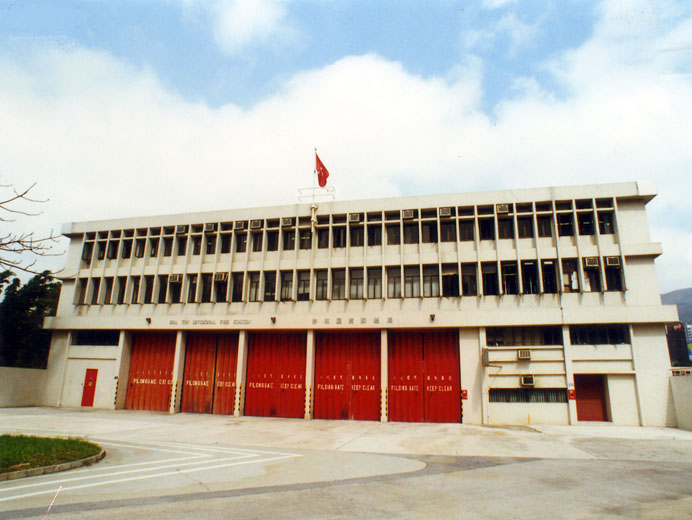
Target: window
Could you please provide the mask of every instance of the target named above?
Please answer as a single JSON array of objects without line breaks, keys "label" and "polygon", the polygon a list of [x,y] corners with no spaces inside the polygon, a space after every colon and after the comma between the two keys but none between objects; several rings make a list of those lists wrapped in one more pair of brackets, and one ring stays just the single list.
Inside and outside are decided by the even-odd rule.
[{"label": "window", "polygon": [[230,234],[222,234],[221,237],[220,253],[222,254],[226,254],[230,253],[231,247],[231,239],[232,235]]},{"label": "window", "polygon": [[518,280],[518,268],[516,262],[502,262],[501,266],[502,286],[504,294],[515,295],[519,293]]},{"label": "window", "polygon": [[205,254],[210,255],[211,255],[215,254],[216,246],[216,242],[217,238],[216,235],[206,235],[205,240]]},{"label": "window", "polygon": [[120,305],[124,303],[125,299],[125,294],[127,282],[127,277],[122,276],[117,278],[117,285],[118,283],[117,292],[116,303]]},{"label": "window", "polygon": [[387,274],[388,290],[387,294],[388,298],[401,298],[401,271],[400,267],[387,267]]},{"label": "window", "polygon": [[215,302],[219,303],[227,301],[227,297],[228,283],[227,279],[223,280],[216,280],[214,283],[214,294]]},{"label": "window", "polygon": [[553,237],[552,224],[552,216],[548,215],[540,215],[537,217],[538,235],[540,237]]},{"label": "window", "polygon": [[563,345],[562,330],[561,326],[510,326],[506,327],[486,327],[486,341],[489,346],[532,346]]},{"label": "window", "polygon": [[382,298],[382,269],[379,267],[370,267],[367,269],[368,283],[368,299],[378,299]]},{"label": "window", "polygon": [[86,298],[88,283],[88,278],[79,278],[79,290],[77,299],[76,304],[80,305],[84,305],[86,302]]},{"label": "window", "polygon": [[304,270],[306,271],[298,271],[298,288],[297,301],[308,301],[310,296],[310,271]]},{"label": "window", "polygon": [[147,304],[151,304],[153,300],[153,296],[154,276],[145,276],[144,279],[145,288],[144,289],[144,299],[143,303]]},{"label": "window", "polygon": [[419,244],[419,232],[418,223],[409,223],[404,225],[404,244]]},{"label": "window", "polygon": [[332,269],[332,299],[337,300],[345,299],[345,269]]},{"label": "window", "polygon": [[266,243],[267,251],[278,251],[278,242],[279,232],[274,230],[275,231],[266,231]]},{"label": "window", "polygon": [[422,240],[423,243],[438,243],[437,222],[424,222],[421,224]]},{"label": "window", "polygon": [[94,278],[91,280],[92,284],[92,288],[91,299],[90,304],[94,305],[98,304],[98,300],[101,280],[98,278]]},{"label": "window", "polygon": [[552,389],[548,388],[491,388],[489,391],[489,401],[496,403],[567,403],[567,394],[565,389],[559,388]]},{"label": "window", "polygon": [[332,240],[333,238],[332,248],[341,248],[346,247],[346,230],[345,226],[339,226],[337,227],[333,227],[332,231],[333,235]]},{"label": "window", "polygon": [[356,227],[350,227],[350,247],[360,247],[364,246],[364,230],[362,226]]},{"label": "window", "polygon": [[280,301],[288,301],[292,300],[293,272],[291,271],[282,271],[280,274],[281,278]]},{"label": "window", "polygon": [[83,248],[82,255],[82,259],[87,267],[90,265],[92,256],[93,254],[93,249],[94,243],[92,242],[85,242]]},{"label": "window", "polygon": [[481,264],[481,268],[483,285],[483,295],[499,295],[499,288],[496,263],[492,262],[485,262]]},{"label": "window", "polygon": [[316,282],[316,300],[326,300],[328,293],[328,274],[327,270],[315,270]]},{"label": "window", "polygon": [[107,258],[112,260],[117,258],[118,247],[119,243],[117,240],[112,240],[108,243]]},{"label": "window", "polygon": [[480,240],[493,240],[495,237],[494,224],[494,220],[491,218],[483,218],[478,220],[479,228],[479,232]]},{"label": "window", "polygon": [[584,259],[584,292],[601,292],[601,285],[600,266],[598,263],[594,266],[585,264],[592,259]]},{"label": "window", "polygon": [[510,239],[514,238],[514,226],[512,218],[498,218],[498,234],[500,239]]},{"label": "window", "polygon": [[517,220],[518,234],[518,238],[533,238],[534,234],[533,225],[533,221],[532,217],[518,217]]},{"label": "window", "polygon": [[72,336],[72,345],[99,346],[116,346],[119,344],[120,330],[76,330]]},{"label": "window", "polygon": [[[138,239],[135,243],[135,257],[138,258],[143,258],[145,251],[146,242],[145,239]],[[99,259],[103,258],[100,253],[100,249],[99,252]]]},{"label": "window", "polygon": [[474,263],[469,263],[467,264],[462,264],[462,292],[463,296],[477,296],[478,293],[477,288],[477,265]]},{"label": "window", "polygon": [[188,276],[188,292],[187,303],[196,303],[197,285],[197,274],[192,274]]},{"label": "window", "polygon": [[168,237],[163,239],[163,253],[164,257],[168,257],[172,256],[173,243],[173,239],[172,237]]},{"label": "window", "polygon": [[523,294],[537,294],[539,289],[538,284],[538,273],[536,261],[521,261]]},{"label": "window", "polygon": [[122,244],[121,251],[121,257],[124,259],[128,259],[131,257],[132,253],[132,240],[124,240]]},{"label": "window", "polygon": [[382,227],[380,223],[367,226],[368,240],[368,246],[380,246],[382,243]]},{"label": "window", "polygon": [[387,238],[387,245],[396,245],[400,244],[400,224],[392,224],[386,226]]},{"label": "window", "polygon": [[404,294],[406,298],[416,297],[420,297],[420,268],[417,266],[404,266]]},{"label": "window", "polygon": [[107,305],[111,303],[114,281],[113,277],[107,277],[103,280],[105,280],[105,288],[104,299],[103,303]]},{"label": "window", "polygon": [[150,244],[150,257],[156,257],[158,254],[159,239],[158,237],[156,238],[150,238],[149,242]]},{"label": "window", "polygon": [[312,233],[310,229],[299,229],[299,248],[302,250],[310,250],[312,247]]},{"label": "window", "polygon": [[102,260],[105,258],[106,248],[106,242],[98,242],[97,245],[97,260]]},{"label": "window", "polygon": [[458,264],[442,264],[442,293],[444,297],[457,297],[460,295],[459,290],[459,279]]},{"label": "window", "polygon": [[131,303],[134,304],[138,303],[139,292],[140,286],[140,276],[134,276],[130,278],[131,282]]},{"label": "window", "polygon": [[439,271],[437,265],[430,266],[423,266],[423,297],[440,297],[439,284]]},{"label": "window", "polygon": [[247,248],[247,233],[244,232],[235,234],[236,240],[236,253],[242,253],[246,252]]},{"label": "window", "polygon": [[295,230],[285,230],[283,233],[283,250],[287,250],[290,251],[295,249]]},{"label": "window", "polygon": [[243,292],[244,273],[240,272],[241,273],[232,273],[232,292],[231,296],[232,302],[242,302]]},{"label": "window", "polygon": [[201,276],[202,287],[201,298],[201,302],[206,303],[211,302],[212,290],[212,273],[203,273]]},{"label": "window", "polygon": [[317,233],[318,248],[323,249],[329,247],[329,228],[318,228]]},{"label": "window", "polygon": [[579,235],[594,235],[594,216],[593,212],[580,212],[577,216],[578,221]]},{"label": "window", "polygon": [[606,291],[623,291],[623,285],[622,270],[620,266],[610,266],[606,265],[605,269],[606,287]]},{"label": "window", "polygon": [[571,325],[569,329],[571,344],[586,345],[609,344],[630,344],[629,330],[627,325],[613,324],[607,324],[605,325]]},{"label": "window", "polygon": [[578,265],[576,257],[569,259],[563,259],[562,262],[563,292],[567,293],[572,292],[579,292],[580,288],[579,286]]},{"label": "window", "polygon": [[562,213],[557,215],[558,223],[558,236],[574,236],[573,222],[571,213]]},{"label": "window", "polygon": [[201,254],[202,237],[200,236],[193,236],[192,238],[191,236],[192,255],[197,256]]},{"label": "window", "polygon": [[452,242],[456,241],[455,225],[455,221],[444,221],[440,223],[440,242]]},{"label": "window", "polygon": [[171,303],[181,303],[181,293],[182,285],[179,281],[177,282],[169,282],[169,287],[170,297]]},{"label": "window", "polygon": [[361,268],[350,268],[349,295],[349,299],[362,299],[364,296],[364,270]]},{"label": "window", "polygon": [[276,271],[265,271],[264,274],[264,296],[263,301],[267,302],[276,301]]},{"label": "window", "polygon": [[186,254],[187,242],[187,237],[178,237],[177,240],[177,256],[185,256]]},{"label": "window", "polygon": [[250,302],[255,302],[259,301],[260,294],[259,292],[260,278],[258,272],[248,273],[249,283],[249,294],[248,298]]},{"label": "window", "polygon": [[166,303],[167,294],[168,286],[168,275],[159,275],[159,279],[157,303],[161,304]]},{"label": "window", "polygon": [[543,290],[544,293],[554,294],[558,292],[557,279],[557,260],[542,260],[541,263]]},{"label": "window", "polygon": [[598,211],[599,233],[602,234],[614,234],[614,223],[613,214],[614,213],[610,212]]},{"label": "window", "polygon": [[459,220],[459,241],[474,241],[474,220]]},{"label": "window", "polygon": [[251,237],[252,245],[252,251],[255,252],[260,252],[262,251],[263,239],[263,234],[260,232],[256,233],[252,233]]}]

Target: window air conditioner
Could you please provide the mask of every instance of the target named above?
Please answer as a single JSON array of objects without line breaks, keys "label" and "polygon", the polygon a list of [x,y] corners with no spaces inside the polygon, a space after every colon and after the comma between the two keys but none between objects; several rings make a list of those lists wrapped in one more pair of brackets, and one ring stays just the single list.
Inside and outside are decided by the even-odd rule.
[{"label": "window air conditioner", "polygon": [[533,386],[534,384],[534,376],[532,375],[521,375],[520,378],[520,385],[523,386]]},{"label": "window air conditioner", "polygon": [[240,230],[245,229],[246,225],[246,222],[244,221],[235,221],[234,228],[235,229]]},{"label": "window air conditioner", "polygon": [[489,356],[489,352],[488,348],[483,348],[482,351],[482,365],[487,367],[490,363]]},{"label": "window air conditioner", "polygon": [[281,219],[281,226],[283,227],[288,226],[292,226],[293,224],[293,218],[289,217],[284,217],[282,218]]},{"label": "window air conditioner", "polygon": [[181,281],[181,275],[179,274],[171,274],[169,277],[169,283],[180,283]]},{"label": "window air conditioner", "polygon": [[509,213],[509,205],[507,204],[497,204],[496,207],[496,212],[499,214],[504,214]]},{"label": "window air conditioner", "polygon": [[609,266],[620,266],[620,257],[615,256],[613,257],[606,257],[606,265]]},{"label": "window air conditioner", "polygon": [[176,234],[185,234],[187,231],[187,226],[185,225],[177,225],[176,228]]},{"label": "window air conditioner", "polygon": [[587,267],[597,267],[599,266],[599,262],[598,257],[588,257],[584,259],[584,265]]},{"label": "window air conditioner", "polygon": [[414,210],[412,209],[402,210],[402,218],[405,219],[410,219],[414,218]]},{"label": "window air conditioner", "polygon": [[250,223],[250,228],[253,229],[261,229],[263,225],[263,221],[261,220],[252,220]]},{"label": "window air conditioner", "polygon": [[451,215],[451,207],[442,207],[444,208],[439,208],[439,216],[442,217],[450,217]]},{"label": "window air conditioner", "polygon": [[531,353],[530,349],[519,349],[517,353],[517,359],[521,361],[528,360],[532,359],[531,358]]},{"label": "window air conditioner", "polygon": [[350,213],[349,216],[349,222],[360,222],[360,214],[358,213]]},{"label": "window air conditioner", "polygon": [[228,277],[228,273],[215,273],[214,276],[214,281],[217,282],[222,282],[227,281]]},{"label": "window air conditioner", "polygon": [[217,224],[215,223],[207,223],[206,225],[205,223],[204,230],[206,232],[211,232],[216,231],[217,227]]}]

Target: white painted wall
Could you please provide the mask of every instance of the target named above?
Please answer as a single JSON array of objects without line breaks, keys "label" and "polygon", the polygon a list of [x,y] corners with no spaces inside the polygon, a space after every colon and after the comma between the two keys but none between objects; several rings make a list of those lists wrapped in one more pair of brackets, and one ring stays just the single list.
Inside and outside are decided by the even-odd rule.
[{"label": "white painted wall", "polygon": [[622,425],[639,425],[639,416],[636,398],[635,380],[633,375],[625,375],[611,374],[607,376],[607,386],[609,415],[613,424]]},{"label": "white painted wall", "polygon": [[670,378],[670,383],[675,406],[678,428],[692,431],[692,375],[687,375],[683,376],[674,376]]},{"label": "white painted wall", "polygon": [[84,381],[87,369],[98,369],[96,384],[95,395],[93,407],[104,409],[113,409],[114,405],[115,379],[115,360],[111,359],[68,359],[64,389],[62,399],[62,406],[69,407],[80,407],[82,399],[84,386]]},{"label": "white painted wall", "polygon": [[533,424],[554,425],[569,425],[569,412],[567,403],[489,403],[489,424],[502,425],[529,425]]},{"label": "white painted wall", "polygon": [[482,424],[482,395],[483,367],[481,363],[479,337],[477,328],[461,328],[459,332],[461,366],[460,379],[462,389],[467,390],[467,399],[463,401],[463,415],[462,422],[469,424]]},{"label": "white painted wall", "polygon": [[0,407],[39,406],[43,404],[43,389],[49,376],[48,370],[42,369],[28,369],[22,368],[0,367]]}]

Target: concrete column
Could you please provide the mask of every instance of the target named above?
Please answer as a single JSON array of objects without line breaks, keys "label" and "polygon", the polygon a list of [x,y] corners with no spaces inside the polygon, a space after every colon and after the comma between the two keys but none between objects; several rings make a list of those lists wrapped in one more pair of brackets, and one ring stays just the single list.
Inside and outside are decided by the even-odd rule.
[{"label": "concrete column", "polygon": [[115,365],[115,372],[114,409],[120,409],[124,408],[125,404],[131,356],[132,342],[132,335],[129,331],[122,330],[119,337],[118,350]]},{"label": "concrete column", "polygon": [[237,361],[236,382],[236,392],[234,417],[240,417],[244,415],[244,407],[245,393],[246,377],[247,355],[247,349],[248,333],[244,329],[239,332]]},{"label": "concrete column", "polygon": [[[565,371],[565,376],[568,393],[574,394],[575,390],[573,369],[571,351],[571,342],[569,332],[569,326],[562,326],[563,346],[563,352]],[[572,425],[577,424],[578,421],[577,416],[576,399],[568,399],[568,406],[569,424]]]},{"label": "concrete column", "polygon": [[388,422],[388,333],[387,329],[381,329],[381,353],[380,355],[381,359],[381,422]]},{"label": "concrete column", "polygon": [[315,330],[308,330],[307,335],[306,350],[307,348],[306,357],[305,386],[305,411],[304,418],[308,420],[313,418],[313,411],[314,395],[313,391],[314,385],[315,357],[315,343],[314,339],[315,335]]},{"label": "concrete column", "polygon": [[[64,389],[65,381],[70,349],[71,343],[72,345],[73,332],[69,331],[66,336],[66,340],[64,346],[64,354],[61,358],[62,365],[59,370],[61,374],[60,378],[58,396],[56,406],[61,408]],[[55,357],[57,357],[56,346],[57,342],[51,341],[51,348],[53,352],[50,353]],[[49,354],[48,364],[51,365],[51,358]]]},{"label": "concrete column", "polygon": [[641,387],[640,374],[638,370],[636,355],[635,338],[633,325],[629,324],[628,329],[630,340],[630,344],[632,360],[632,367],[634,372],[635,388],[636,402],[639,421],[639,426],[647,426],[642,409]]},{"label": "concrete column", "polygon": [[169,412],[171,414],[180,412],[180,404],[182,392],[185,352],[186,336],[185,332],[179,330],[176,335],[176,339],[172,380],[171,394]]},{"label": "concrete column", "polygon": [[[481,380],[482,385],[481,386],[482,393],[481,400],[481,410],[482,424],[489,424],[489,393],[488,370],[487,366],[483,366],[483,372]],[[479,327],[479,347],[481,350],[480,355],[482,361],[483,358],[482,353],[482,349],[487,348],[486,327]]]}]

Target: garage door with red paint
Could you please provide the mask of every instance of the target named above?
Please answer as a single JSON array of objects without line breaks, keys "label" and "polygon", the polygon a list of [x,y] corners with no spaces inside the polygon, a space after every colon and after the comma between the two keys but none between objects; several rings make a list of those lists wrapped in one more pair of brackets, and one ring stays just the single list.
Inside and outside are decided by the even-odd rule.
[{"label": "garage door with red paint", "polygon": [[604,376],[600,374],[575,374],[574,378],[576,398],[577,414],[578,421],[607,421],[607,417],[604,386]]},{"label": "garage door with red paint", "polygon": [[411,331],[390,332],[388,342],[389,379],[388,384],[388,412],[390,421],[415,422],[461,422],[460,370],[458,344],[458,333],[455,329],[423,332]]},{"label": "garage door with red paint", "polygon": [[305,393],[306,333],[290,333],[253,333],[249,334],[245,410],[246,415],[257,416],[302,418],[304,414]]},{"label": "garage door with red paint", "polygon": [[314,414],[315,418],[324,419],[380,420],[380,333],[358,333],[321,333],[317,335],[315,351],[315,405]]},{"label": "garage door with red paint", "polygon": [[139,333],[132,336],[132,349],[125,408],[135,410],[169,411],[175,350],[175,333]]},{"label": "garage door with red paint", "polygon": [[195,333],[189,333],[186,342],[185,362],[181,408],[182,412],[229,414],[234,413],[235,393],[235,381],[237,354],[237,334]]}]

